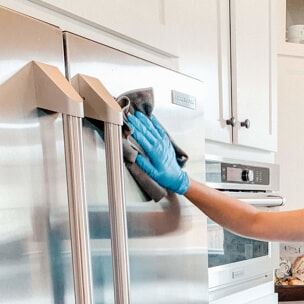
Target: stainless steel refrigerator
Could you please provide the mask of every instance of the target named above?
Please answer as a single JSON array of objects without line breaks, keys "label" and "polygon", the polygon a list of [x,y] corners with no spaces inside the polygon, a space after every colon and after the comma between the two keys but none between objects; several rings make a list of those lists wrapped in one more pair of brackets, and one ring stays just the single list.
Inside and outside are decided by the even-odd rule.
[{"label": "stainless steel refrigerator", "polygon": [[128,90],[146,88],[153,88],[155,105],[154,113],[177,144],[189,154],[189,160],[185,168],[191,177],[204,181],[204,151],[203,84],[199,81],[98,43],[70,33],[62,33],[59,28],[1,8],[0,13],[0,38],[4,43],[0,49],[0,101],[1,105],[0,128],[0,207],[1,229],[0,260],[0,303],[177,303],[208,303],[208,278],[206,217],[183,197],[171,194],[157,203],[148,199],[123,164],[121,137],[122,113],[114,99]]}]

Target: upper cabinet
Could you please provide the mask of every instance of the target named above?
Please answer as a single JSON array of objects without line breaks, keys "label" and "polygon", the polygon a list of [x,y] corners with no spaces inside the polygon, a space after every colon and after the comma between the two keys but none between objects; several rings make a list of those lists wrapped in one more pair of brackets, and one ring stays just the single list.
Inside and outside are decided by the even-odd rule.
[{"label": "upper cabinet", "polygon": [[[165,34],[166,36],[164,22],[164,0],[88,0],[84,1],[62,0],[36,0],[35,2],[41,5],[48,7],[79,20],[84,21],[89,24],[100,28],[107,32],[116,34],[121,37],[122,36],[135,40],[143,44],[148,44],[155,47],[160,42]],[[164,46],[161,46],[164,51],[171,51]],[[154,35],[157,31],[160,35]]]},{"label": "upper cabinet", "polygon": [[276,38],[274,34],[274,24],[272,0],[231,0],[231,64],[232,86],[232,103],[233,115],[236,119],[237,123],[233,130],[233,142],[239,144],[267,150],[276,150],[277,131],[276,133],[277,115],[276,76],[276,55],[275,46]]},{"label": "upper cabinet", "polygon": [[[207,138],[213,140],[227,142],[227,137],[217,135],[224,129],[231,133],[231,143],[272,151],[276,150],[277,142],[276,125],[277,121],[276,80],[276,59],[274,26],[275,20],[273,16],[273,0],[227,0],[225,1],[217,1],[218,9],[214,17],[218,21],[214,31],[217,35],[218,44],[214,47],[213,51],[218,54],[218,59],[213,63],[218,64],[219,90],[220,94],[218,100],[206,106]],[[223,109],[231,109],[229,117],[223,115]],[[227,60],[227,53],[230,55]]]},{"label": "upper cabinet", "polygon": [[201,78],[204,82],[207,88],[205,103],[206,134],[208,138],[218,141],[228,143],[232,143],[232,136],[231,127],[227,125],[226,121],[231,118],[231,102],[230,47],[230,33],[229,0],[206,0],[201,1],[205,6],[201,13],[201,25],[200,29],[201,35],[200,39],[204,42],[200,49],[201,55],[198,63],[201,67]]},{"label": "upper cabinet", "polygon": [[277,0],[275,4],[277,6],[276,10],[279,12],[278,25],[277,23],[278,31],[278,39],[279,43],[278,48],[279,54],[295,56],[302,57],[304,56],[304,0]]},{"label": "upper cabinet", "polygon": [[[34,2],[57,11],[72,18],[88,24],[105,32],[124,39],[128,42],[138,46],[139,49],[144,48],[165,57],[178,59],[181,47],[179,37],[181,36],[186,39],[194,36],[189,32],[189,36],[183,34],[192,25],[195,30],[201,10],[201,1],[193,0],[183,0],[179,1],[173,0],[90,0],[83,1],[63,0],[35,0]],[[195,44],[198,39],[191,40]]]}]

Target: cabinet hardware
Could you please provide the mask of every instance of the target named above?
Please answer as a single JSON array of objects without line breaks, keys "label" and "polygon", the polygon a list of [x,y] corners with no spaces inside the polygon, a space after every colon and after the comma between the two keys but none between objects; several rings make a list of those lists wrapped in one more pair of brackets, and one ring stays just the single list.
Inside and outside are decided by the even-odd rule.
[{"label": "cabinet hardware", "polygon": [[233,128],[236,124],[236,118],[232,117],[230,119],[226,120],[226,124],[229,125],[231,125]]},{"label": "cabinet hardware", "polygon": [[248,129],[250,128],[250,121],[251,120],[247,119],[246,120],[240,123],[241,127],[244,127]]}]

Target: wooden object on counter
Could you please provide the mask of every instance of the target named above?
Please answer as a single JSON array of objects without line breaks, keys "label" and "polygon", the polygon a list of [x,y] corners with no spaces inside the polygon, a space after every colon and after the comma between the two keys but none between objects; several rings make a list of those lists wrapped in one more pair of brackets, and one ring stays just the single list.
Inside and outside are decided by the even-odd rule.
[{"label": "wooden object on counter", "polygon": [[278,295],[279,301],[287,301],[285,302],[292,301],[299,301],[304,300],[304,286],[292,286],[288,285],[286,286],[275,286],[275,292],[279,294]]}]

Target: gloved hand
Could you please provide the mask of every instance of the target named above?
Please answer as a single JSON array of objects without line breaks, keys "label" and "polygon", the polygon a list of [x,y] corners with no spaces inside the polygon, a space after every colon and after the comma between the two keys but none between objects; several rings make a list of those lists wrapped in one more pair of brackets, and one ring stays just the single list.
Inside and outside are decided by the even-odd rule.
[{"label": "gloved hand", "polygon": [[129,114],[128,117],[129,124],[132,129],[132,134],[136,141],[141,146],[148,157],[147,158],[140,154],[137,155],[136,164],[153,179],[162,186],[173,192],[180,194],[184,194],[189,189],[189,179],[186,173],[181,168],[177,162],[175,152],[170,140],[164,129],[160,125],[154,116],[151,117],[151,120],[142,113],[137,111],[134,115]]}]

